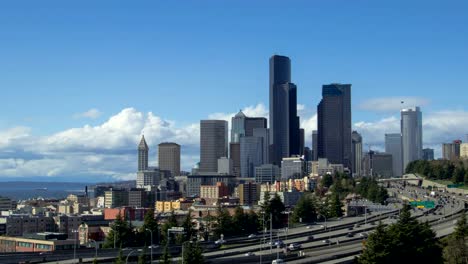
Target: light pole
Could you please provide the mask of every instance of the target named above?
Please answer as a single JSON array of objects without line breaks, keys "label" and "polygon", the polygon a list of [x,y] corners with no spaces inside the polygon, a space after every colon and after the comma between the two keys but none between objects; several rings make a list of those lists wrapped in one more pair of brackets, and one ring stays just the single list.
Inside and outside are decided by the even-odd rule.
[{"label": "light pole", "polygon": [[76,252],[77,242],[78,238],[77,240],[79,230],[78,229],[74,229],[70,232],[75,233],[74,249],[73,261],[77,260],[76,259]]},{"label": "light pole", "polygon": [[141,249],[135,249],[131,251],[130,251],[126,258],[126,264],[128,263],[128,260],[131,254],[136,251],[140,252],[143,250]]},{"label": "light pole", "polygon": [[95,244],[95,257],[97,260],[98,250],[98,245],[96,241],[91,239],[88,240],[91,241]]},{"label": "light pole", "polygon": [[146,228],[145,230],[150,232],[150,237],[151,241],[150,246],[150,250],[151,258],[150,256],[151,262],[152,264],[153,260],[153,231],[150,229]]},{"label": "light pole", "polygon": [[289,211],[285,211],[281,213],[286,214],[287,214],[287,224],[286,235],[286,239],[287,241],[289,230],[289,225],[290,227],[289,222],[289,216],[291,212]]}]

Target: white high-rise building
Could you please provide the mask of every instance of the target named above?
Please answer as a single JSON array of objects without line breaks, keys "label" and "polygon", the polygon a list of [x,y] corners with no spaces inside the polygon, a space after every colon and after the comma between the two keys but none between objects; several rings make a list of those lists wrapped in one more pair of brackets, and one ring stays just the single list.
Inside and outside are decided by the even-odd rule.
[{"label": "white high-rise building", "polygon": [[402,149],[403,171],[405,171],[406,166],[412,161],[422,159],[422,114],[419,106],[414,108],[402,109],[401,112],[401,125],[402,145]]}]

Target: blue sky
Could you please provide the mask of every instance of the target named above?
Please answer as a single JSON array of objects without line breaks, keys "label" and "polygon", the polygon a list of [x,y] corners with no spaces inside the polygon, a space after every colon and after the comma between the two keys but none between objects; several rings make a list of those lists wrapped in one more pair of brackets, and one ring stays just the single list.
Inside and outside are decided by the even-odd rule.
[{"label": "blue sky", "polygon": [[[335,82],[352,83],[353,119],[354,127],[364,135],[364,140],[378,148],[382,145],[383,133],[398,130],[399,100],[421,105],[426,122],[425,145],[437,147],[444,141],[465,137],[467,120],[466,91],[468,63],[467,1],[163,1],[124,2],[120,1],[80,1],[75,3],[62,1],[14,1],[0,4],[0,137],[0,178],[33,176],[47,174],[53,177],[92,178],[96,175],[105,175],[109,178],[129,178],[134,168],[133,147],[143,129],[155,134],[147,136],[153,145],[162,141],[179,139],[186,149],[183,167],[188,170],[198,158],[196,125],[200,119],[211,117],[226,117],[242,108],[251,107],[251,113],[265,115],[263,107],[268,108],[268,58],[274,54],[288,55],[292,61],[292,78],[298,87],[298,102],[305,107],[300,112],[307,130],[313,129],[315,109],[320,99],[321,84]],[[91,172],[79,169],[89,163],[71,164],[66,160],[66,156],[82,159],[97,159]],[[104,136],[108,147],[95,144]],[[126,122],[142,122],[131,130]],[[114,166],[116,159],[127,161],[121,166]],[[166,128],[164,134],[157,124]]]}]

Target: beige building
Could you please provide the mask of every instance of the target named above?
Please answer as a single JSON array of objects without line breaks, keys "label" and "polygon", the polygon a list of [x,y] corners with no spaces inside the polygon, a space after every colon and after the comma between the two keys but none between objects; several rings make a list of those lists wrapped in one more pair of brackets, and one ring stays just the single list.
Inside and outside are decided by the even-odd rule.
[{"label": "beige building", "polygon": [[128,192],[125,190],[115,190],[111,189],[110,191],[106,191],[105,194],[104,198],[105,198],[104,204],[105,208],[113,208],[117,207],[126,206],[128,205]]},{"label": "beige building", "polygon": [[180,210],[187,210],[192,206],[193,202],[194,201],[192,201],[181,199],[174,201],[157,201],[155,204],[156,211],[160,213],[175,211]]},{"label": "beige building", "polygon": [[173,143],[169,142],[165,142],[158,145],[158,162],[160,170],[165,170],[170,171],[172,176],[180,176],[180,145]]},{"label": "beige building", "polygon": [[48,232],[35,234],[35,237],[28,238],[18,237],[0,236],[0,252],[5,252],[9,253],[16,252],[38,252],[53,251],[58,250],[73,249],[75,243],[75,239],[67,239],[60,234]]},{"label": "beige building", "polygon": [[222,182],[217,182],[216,185],[204,185],[200,186],[200,198],[211,199],[217,199],[221,197],[227,196],[229,195],[229,191],[228,186],[227,186]]},{"label": "beige building", "polygon": [[460,158],[464,159],[468,159],[468,143],[462,143],[460,147]]}]

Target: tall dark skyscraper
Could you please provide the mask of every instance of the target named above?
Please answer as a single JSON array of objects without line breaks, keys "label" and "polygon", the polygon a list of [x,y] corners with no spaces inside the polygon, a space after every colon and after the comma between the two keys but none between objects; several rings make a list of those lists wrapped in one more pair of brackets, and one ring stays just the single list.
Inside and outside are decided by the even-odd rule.
[{"label": "tall dark skyscraper", "polygon": [[228,125],[227,121],[221,120],[201,120],[200,125],[200,166],[199,171],[204,172],[217,173],[218,169],[218,159],[222,157],[228,157]]},{"label": "tall dark skyscraper", "polygon": [[318,116],[318,158],[327,158],[331,163],[342,164],[346,167],[352,168],[351,135],[351,84],[331,84],[322,86],[322,99],[317,108]]},{"label": "tall dark skyscraper", "polygon": [[270,157],[272,164],[281,165],[281,158],[299,154],[300,143],[299,118],[297,115],[297,87],[291,81],[291,67],[290,58],[283,56],[275,55],[270,58],[269,64],[270,72],[270,98],[269,102],[270,126],[270,143],[272,146],[272,151]]},{"label": "tall dark skyscraper", "polygon": [[318,134],[317,130],[313,130],[312,133],[312,159],[313,161],[317,161],[318,159]]},{"label": "tall dark skyscraper", "polygon": [[140,142],[138,146],[138,171],[144,171],[148,169],[148,153],[149,149],[144,137],[144,135],[143,135]]}]

